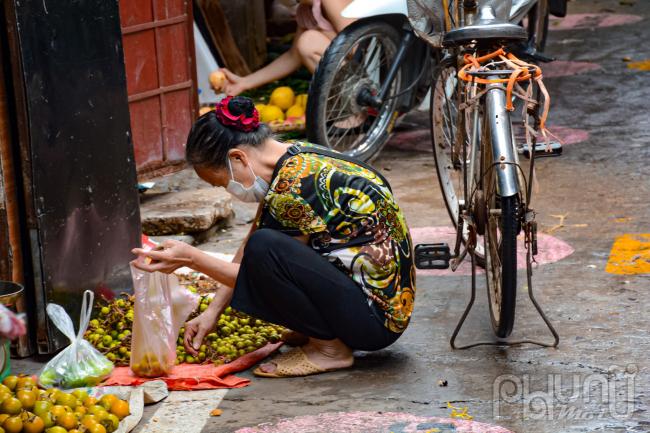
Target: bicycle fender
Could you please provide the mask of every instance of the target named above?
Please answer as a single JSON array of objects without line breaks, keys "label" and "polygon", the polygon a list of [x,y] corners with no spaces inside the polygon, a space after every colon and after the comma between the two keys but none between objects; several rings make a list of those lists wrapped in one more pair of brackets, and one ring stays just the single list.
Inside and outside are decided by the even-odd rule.
[{"label": "bicycle fender", "polygon": [[490,135],[492,144],[493,160],[497,174],[497,184],[499,196],[508,197],[518,194],[519,190],[516,161],[514,151],[514,145],[512,142],[512,135],[510,118],[510,114],[506,108],[506,94],[504,86],[494,86],[487,92],[486,99],[486,110],[488,118],[487,121],[490,128]]},{"label": "bicycle fender", "polygon": [[408,17],[407,0],[353,0],[341,13],[341,15],[346,18],[362,18],[390,14],[400,14]]}]

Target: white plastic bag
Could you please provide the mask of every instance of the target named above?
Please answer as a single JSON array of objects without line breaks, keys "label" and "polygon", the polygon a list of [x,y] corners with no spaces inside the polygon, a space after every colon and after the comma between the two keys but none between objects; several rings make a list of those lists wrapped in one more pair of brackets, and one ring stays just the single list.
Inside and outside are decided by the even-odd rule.
[{"label": "white plastic bag", "polygon": [[71,318],[60,305],[49,303],[46,308],[48,315],[55,326],[70,340],[71,344],[44,366],[39,376],[39,384],[48,389],[54,386],[66,389],[68,388],[89,387],[95,386],[107,377],[113,370],[113,364],[87,341],[83,338],[91,317],[94,295],[92,291],[86,290],[83,297],[78,334],[75,335],[74,328]]},{"label": "white plastic bag", "polygon": [[131,265],[131,271],[133,279],[135,300],[134,307],[134,318],[132,334],[130,368],[136,375],[144,377],[156,377],[168,374],[175,364],[176,356],[176,343],[180,329],[186,319],[196,307],[198,303],[198,297],[180,286],[178,279],[175,275],[156,272],[151,273],[143,271]]}]

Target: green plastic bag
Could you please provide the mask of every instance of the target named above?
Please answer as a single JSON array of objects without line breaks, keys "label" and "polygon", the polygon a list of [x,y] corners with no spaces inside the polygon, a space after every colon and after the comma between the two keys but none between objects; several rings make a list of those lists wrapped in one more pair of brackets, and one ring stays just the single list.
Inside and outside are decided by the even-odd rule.
[{"label": "green plastic bag", "polygon": [[49,303],[46,308],[49,317],[56,327],[71,341],[70,345],[45,365],[39,376],[39,384],[45,388],[58,387],[65,389],[96,386],[112,372],[114,365],[84,338],[84,334],[88,326],[91,316],[94,296],[93,292],[88,290],[84,292],[78,333],[75,335],[73,323],[66,311],[60,305]]},{"label": "green plastic bag", "polygon": [[9,375],[11,370],[10,357],[10,342],[7,340],[0,339],[0,381],[2,381],[5,377]]}]

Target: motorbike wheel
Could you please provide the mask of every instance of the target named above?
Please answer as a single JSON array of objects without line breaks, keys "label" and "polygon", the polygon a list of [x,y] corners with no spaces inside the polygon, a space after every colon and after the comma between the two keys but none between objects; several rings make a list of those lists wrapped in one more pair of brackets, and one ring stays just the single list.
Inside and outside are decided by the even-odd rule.
[{"label": "motorbike wheel", "polygon": [[364,20],[351,25],[337,35],[323,55],[311,82],[306,113],[307,139],[313,143],[322,145],[367,162],[378,154],[387,141],[394,126],[398,113],[396,109],[398,100],[395,96],[400,90],[403,78],[400,67],[381,106],[374,109],[366,105],[359,96],[365,92],[376,95],[381,87],[397,52],[401,37],[399,31],[388,23],[377,20]]}]

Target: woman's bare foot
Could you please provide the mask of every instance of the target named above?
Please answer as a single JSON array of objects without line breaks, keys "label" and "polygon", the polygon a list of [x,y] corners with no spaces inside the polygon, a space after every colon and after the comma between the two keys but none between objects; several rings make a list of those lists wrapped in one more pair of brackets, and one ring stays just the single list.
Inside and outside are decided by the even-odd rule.
[{"label": "woman's bare foot", "polygon": [[[351,349],[338,339],[330,340],[322,340],[309,338],[309,342],[301,347],[308,359],[317,366],[325,370],[341,369],[352,366],[354,361]],[[268,362],[260,365],[260,369],[264,372],[269,373],[275,372],[276,368],[276,364],[272,362]]]},{"label": "woman's bare foot", "polygon": [[282,335],[281,340],[285,343],[291,346],[302,346],[307,344],[309,340],[307,336],[298,332],[290,330],[286,330]]}]

